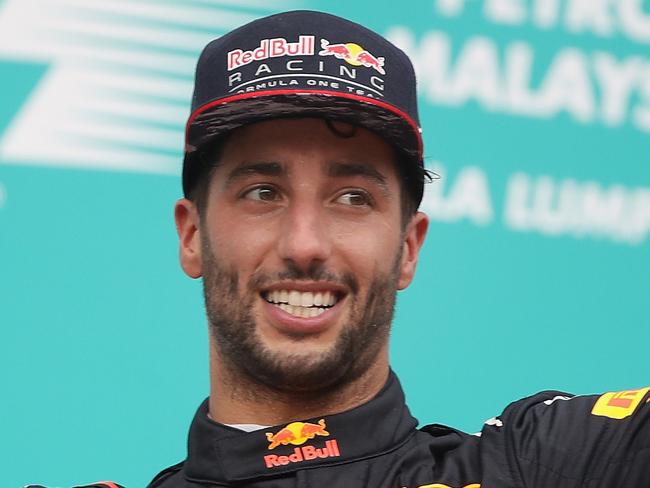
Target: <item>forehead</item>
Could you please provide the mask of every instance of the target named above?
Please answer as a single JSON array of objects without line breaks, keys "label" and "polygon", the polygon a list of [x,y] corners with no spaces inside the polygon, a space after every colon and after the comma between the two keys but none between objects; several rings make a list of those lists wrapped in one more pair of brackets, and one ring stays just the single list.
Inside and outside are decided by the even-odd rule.
[{"label": "forehead", "polygon": [[218,169],[227,170],[237,165],[259,162],[272,162],[282,164],[287,170],[313,167],[319,165],[323,168],[334,163],[348,163],[370,165],[390,179],[397,179],[397,159],[394,149],[378,135],[364,128],[341,122],[328,122],[322,119],[308,118],[299,119],[278,119],[251,124],[235,130],[229,136],[221,150]]}]

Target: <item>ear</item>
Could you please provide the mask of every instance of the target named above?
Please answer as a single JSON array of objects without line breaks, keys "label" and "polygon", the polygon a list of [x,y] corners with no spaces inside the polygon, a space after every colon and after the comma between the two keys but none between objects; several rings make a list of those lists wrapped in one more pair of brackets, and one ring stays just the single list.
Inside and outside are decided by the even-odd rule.
[{"label": "ear", "polygon": [[398,285],[399,290],[407,288],[413,280],[420,251],[422,245],[428,228],[429,220],[426,214],[422,212],[416,212],[412,217],[406,228],[404,233],[403,250]]},{"label": "ear", "polygon": [[199,220],[199,214],[194,204],[189,199],[181,199],[176,202],[174,212],[177,233],[179,237],[179,256],[181,266],[185,273],[192,278],[198,278],[202,276],[201,243]]}]

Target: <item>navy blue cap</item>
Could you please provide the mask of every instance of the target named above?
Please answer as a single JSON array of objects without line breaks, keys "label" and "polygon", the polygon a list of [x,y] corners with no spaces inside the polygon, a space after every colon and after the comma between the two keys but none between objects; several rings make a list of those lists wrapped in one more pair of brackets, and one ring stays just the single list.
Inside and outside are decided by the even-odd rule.
[{"label": "navy blue cap", "polygon": [[378,134],[398,151],[405,176],[417,205],[421,201],[423,189],[422,137],[418,119],[415,76],[412,64],[406,54],[380,35],[358,24],[336,16],[316,11],[290,11],[255,20],[209,43],[204,49],[198,61],[191,113],[186,126],[186,139],[183,178],[184,193],[187,197],[200,174],[200,165],[206,164],[200,155],[217,137],[246,124],[281,117],[318,117],[349,122],[366,128]]}]

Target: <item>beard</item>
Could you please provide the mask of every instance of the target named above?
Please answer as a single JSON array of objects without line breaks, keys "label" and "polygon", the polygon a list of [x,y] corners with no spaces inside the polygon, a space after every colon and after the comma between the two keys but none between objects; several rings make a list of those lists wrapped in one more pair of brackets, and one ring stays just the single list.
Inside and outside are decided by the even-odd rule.
[{"label": "beard", "polygon": [[[285,270],[273,273],[258,271],[250,278],[243,293],[239,291],[239,275],[235,269],[220,262],[206,238],[202,240],[203,288],[210,333],[214,338],[219,357],[236,376],[245,375],[246,379],[275,391],[297,393],[310,393],[326,391],[350,383],[368,371],[387,342],[394,311],[401,253],[398,253],[391,269],[386,273],[377,273],[371,282],[365,297],[360,296],[358,282],[352,274],[338,274],[330,272],[320,264],[304,271],[290,263]],[[264,343],[257,330],[254,310],[255,302],[261,299],[260,290],[279,280],[299,280],[322,281],[344,285],[351,291],[347,296],[349,311],[347,320],[333,344],[324,350],[295,353],[271,349]],[[292,336],[295,341],[305,340],[306,336]]]}]

